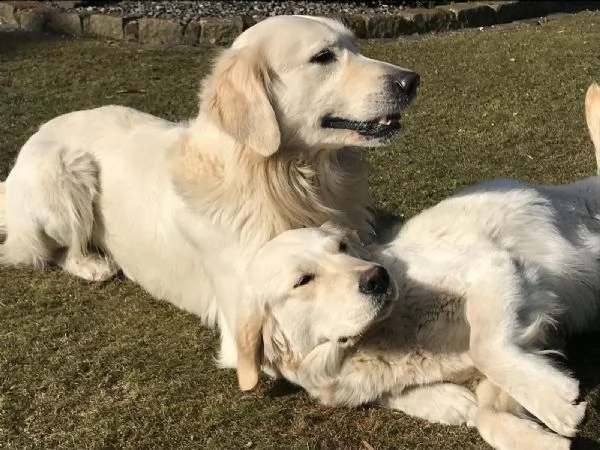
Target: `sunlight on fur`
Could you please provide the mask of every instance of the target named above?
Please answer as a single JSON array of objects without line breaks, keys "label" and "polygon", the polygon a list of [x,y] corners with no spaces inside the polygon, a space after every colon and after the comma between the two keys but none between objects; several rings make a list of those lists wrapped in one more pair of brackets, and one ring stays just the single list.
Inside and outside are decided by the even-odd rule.
[{"label": "sunlight on fur", "polygon": [[[260,369],[283,376],[326,405],[355,406],[374,403],[437,423],[476,426],[483,438],[496,449],[568,449],[585,414],[586,402],[580,402],[579,382],[571,373],[558,367],[548,356],[561,354],[567,336],[588,331],[600,313],[600,177],[594,176],[566,185],[533,185],[513,180],[494,180],[466,189],[407,221],[388,244],[364,246],[345,229],[328,223],[319,228],[290,229],[271,240],[258,251],[248,273],[247,303],[237,325],[246,332],[238,335],[240,389],[248,390],[256,386]],[[600,88],[594,83],[586,95],[586,118],[597,158],[600,154]],[[532,415],[548,428],[532,420]]]}]

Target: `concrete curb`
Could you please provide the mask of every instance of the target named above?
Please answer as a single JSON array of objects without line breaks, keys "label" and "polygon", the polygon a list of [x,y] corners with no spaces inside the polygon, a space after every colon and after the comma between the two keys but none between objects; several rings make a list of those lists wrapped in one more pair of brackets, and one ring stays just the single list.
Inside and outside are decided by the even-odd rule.
[{"label": "concrete curb", "polygon": [[[73,36],[90,36],[118,41],[173,45],[197,45],[201,44],[228,45],[243,31],[257,22],[251,17],[236,17],[228,19],[204,18],[198,21],[183,24],[176,20],[117,16],[68,12],[33,1],[2,1],[0,5],[0,23],[26,31],[45,32]],[[400,10],[395,15],[361,15],[357,14],[333,16],[347,25],[358,37],[363,39],[394,38],[412,34],[444,31],[463,28],[487,26],[537,17],[560,12],[574,12],[589,9],[600,9],[600,3],[592,1],[492,1],[482,2],[456,3],[429,9],[419,8]]]}]

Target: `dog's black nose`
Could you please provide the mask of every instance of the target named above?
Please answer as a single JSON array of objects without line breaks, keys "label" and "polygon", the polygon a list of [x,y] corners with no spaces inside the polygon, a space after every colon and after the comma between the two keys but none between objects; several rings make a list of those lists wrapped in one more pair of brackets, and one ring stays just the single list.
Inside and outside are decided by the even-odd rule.
[{"label": "dog's black nose", "polygon": [[359,291],[364,294],[369,295],[383,294],[387,292],[390,282],[390,278],[386,269],[381,266],[373,266],[373,267],[364,272],[360,277],[359,282]]},{"label": "dog's black nose", "polygon": [[416,93],[417,88],[420,83],[420,77],[417,73],[410,71],[400,71],[394,78],[394,83],[397,87],[401,94],[412,96]]}]

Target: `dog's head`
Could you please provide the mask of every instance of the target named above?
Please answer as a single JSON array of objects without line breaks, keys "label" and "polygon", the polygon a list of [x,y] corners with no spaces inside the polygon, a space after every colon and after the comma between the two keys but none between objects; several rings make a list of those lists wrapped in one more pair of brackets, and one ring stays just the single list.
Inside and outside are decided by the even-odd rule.
[{"label": "dog's head", "polygon": [[351,32],[340,23],[331,19],[301,16],[279,16],[264,20],[242,33],[230,48],[219,57],[213,72],[206,80],[201,95],[201,110],[222,129],[238,141],[262,155],[268,156],[283,148],[316,150],[341,148],[347,146],[379,146],[387,143],[400,131],[400,114],[414,99],[420,77],[412,71],[360,55]]},{"label": "dog's head", "polygon": [[396,285],[384,268],[369,261],[369,255],[354,234],[331,225],[327,224],[319,228],[305,228],[284,232],[266,244],[258,253],[248,273],[248,298],[241,302],[236,335],[238,350],[238,379],[242,390],[252,389],[257,383],[263,351],[266,362],[273,365],[289,379],[302,385],[298,378],[300,373],[324,374],[339,362],[339,356],[375,323],[388,316],[397,294]]}]

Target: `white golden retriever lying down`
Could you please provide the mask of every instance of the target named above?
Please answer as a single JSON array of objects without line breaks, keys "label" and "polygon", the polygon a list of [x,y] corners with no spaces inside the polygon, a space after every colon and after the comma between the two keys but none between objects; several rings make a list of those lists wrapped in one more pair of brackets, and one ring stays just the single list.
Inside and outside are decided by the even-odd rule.
[{"label": "white golden retriever lying down", "polygon": [[[466,190],[409,220],[389,244],[363,248],[351,234],[331,225],[287,231],[267,243],[258,253],[249,275],[249,299],[238,323],[238,376],[242,390],[255,387],[260,363],[302,387],[325,404],[354,406],[374,402],[437,422],[475,424],[486,441],[498,449],[567,449],[585,412],[586,403],[578,403],[578,381],[552,363],[547,354],[560,348],[561,340],[570,333],[585,331],[597,317],[600,305],[600,176],[561,186],[536,186],[509,180],[488,182]],[[588,123],[596,149],[600,153],[600,88],[596,85],[589,89],[586,101]],[[527,418],[526,410],[553,431],[548,431]]]},{"label": "white golden retriever lying down", "polygon": [[47,122],[24,145],[5,183],[0,185],[0,241],[0,261],[7,264],[58,265],[73,274],[91,280],[107,280],[118,268],[155,296],[201,316],[208,325],[219,324],[221,331],[221,365],[235,367],[236,351],[232,330],[241,275],[248,259],[265,242],[286,229],[317,225],[332,219],[358,230],[364,239],[370,235],[369,195],[365,168],[355,147],[384,145],[400,131],[399,114],[414,98],[419,79],[416,73],[361,56],[348,29],[331,19],[291,16],[267,19],[244,32],[220,57],[202,86],[199,117],[187,123],[172,123],[126,107],[112,106],[66,114]]}]

